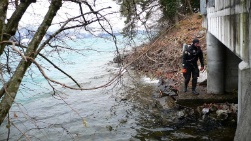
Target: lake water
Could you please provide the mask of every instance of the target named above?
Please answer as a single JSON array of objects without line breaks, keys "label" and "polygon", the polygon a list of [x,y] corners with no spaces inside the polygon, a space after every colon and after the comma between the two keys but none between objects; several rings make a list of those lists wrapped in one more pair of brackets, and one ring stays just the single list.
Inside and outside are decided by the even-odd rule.
[{"label": "lake water", "polygon": [[[124,92],[123,84],[125,80],[119,80],[109,87],[86,91],[78,91],[66,89],[51,83],[57,90],[55,96],[52,89],[47,82],[42,76],[35,66],[32,66],[33,69],[28,71],[27,77],[25,77],[19,92],[16,98],[16,102],[13,106],[10,112],[10,120],[12,124],[10,130],[10,140],[66,140],[104,140],[108,139],[112,140],[115,138],[128,140],[135,131],[129,130],[135,122],[134,119],[126,119],[127,112],[131,105],[118,104],[117,99],[120,93]],[[84,40],[78,40],[75,42],[68,40],[67,44],[71,47],[77,48],[77,51],[69,51],[65,49],[60,49],[60,59],[54,59],[58,55],[58,51],[46,50],[42,53],[75,79],[85,88],[91,88],[105,84],[114,77],[119,72],[119,68],[117,64],[111,63],[115,55],[115,46],[112,41],[96,38],[88,38]],[[43,66],[46,73],[49,77],[56,80],[71,86],[77,87],[71,80],[52,67],[45,61],[40,58],[36,59]],[[8,134],[5,120],[0,129],[0,140],[5,140]],[[131,46],[125,44],[120,35],[119,37],[118,47],[122,50],[130,50]],[[127,120],[127,124],[123,124],[123,120]],[[140,43],[139,40],[134,46]]]}]

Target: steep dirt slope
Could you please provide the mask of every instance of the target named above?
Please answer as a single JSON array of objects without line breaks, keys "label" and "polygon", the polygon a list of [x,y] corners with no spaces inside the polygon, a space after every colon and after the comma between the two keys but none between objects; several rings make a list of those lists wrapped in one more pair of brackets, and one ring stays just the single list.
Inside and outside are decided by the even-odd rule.
[{"label": "steep dirt slope", "polygon": [[134,52],[128,56],[125,60],[126,63],[133,61],[131,65],[135,70],[144,74],[152,78],[164,78],[173,79],[177,88],[182,84],[183,78],[181,71],[182,63],[182,47],[184,43],[190,44],[194,38],[198,38],[201,43],[201,47],[204,53],[205,62],[206,64],[206,49],[205,34],[206,32],[204,28],[202,28],[202,16],[197,13],[187,17],[176,25],[164,31],[160,35],[160,36],[148,44],[141,46],[136,48]]}]

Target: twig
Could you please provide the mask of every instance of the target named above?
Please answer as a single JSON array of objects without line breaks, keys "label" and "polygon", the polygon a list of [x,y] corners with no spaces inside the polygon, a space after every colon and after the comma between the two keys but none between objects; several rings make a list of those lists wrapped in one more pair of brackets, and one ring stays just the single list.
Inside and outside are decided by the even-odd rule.
[{"label": "twig", "polygon": [[72,87],[57,81],[49,78],[44,72],[42,68],[34,59],[30,57],[25,57],[30,60],[37,66],[39,70],[42,74],[46,80],[50,81],[56,84],[58,84],[66,88],[72,89],[75,90],[91,90],[98,89],[104,87],[110,86],[117,78],[122,75],[123,70],[125,70],[125,68],[120,71],[115,77],[108,82],[106,84],[95,87],[89,88],[78,88]]},{"label": "twig", "polygon": [[8,115],[8,126],[7,129],[8,127],[8,132],[7,141],[9,141],[10,133],[10,122],[9,111],[7,117]]},{"label": "twig", "polygon": [[12,49],[18,53],[19,54],[20,54],[23,59],[27,62],[27,60],[25,56],[18,50],[15,48],[15,42],[12,42]]},{"label": "twig", "polygon": [[[79,83],[71,76],[63,70],[58,67],[51,61],[46,57],[40,53],[37,54],[39,55],[52,65],[52,66],[67,76],[79,87],[81,87]],[[16,44],[14,45],[19,46],[23,48],[27,48],[28,47],[15,43]],[[0,98],[1,96],[2,90],[0,90]],[[5,42],[8,43],[13,43],[15,42]],[[21,54],[22,56],[22,54],[19,50],[20,53],[18,54]],[[27,60],[25,56],[22,57],[25,58]]]},{"label": "twig", "polygon": [[127,68],[128,67],[133,63],[139,59],[151,49],[155,46],[152,46],[159,40],[160,40],[162,36],[168,32],[170,31],[168,30],[170,30],[176,26],[177,25],[173,25],[173,26],[169,28],[169,29],[162,33],[161,34],[156,40],[153,41],[155,42],[153,42],[149,45],[150,47],[136,58],[129,63],[124,66],[124,68]]},{"label": "twig", "polygon": [[[25,131],[25,133],[23,134],[25,134],[30,131],[35,129],[35,130],[39,129],[37,130],[45,129],[47,127],[42,128],[40,127],[38,128],[30,128],[29,130]],[[24,135],[22,134],[17,140],[17,141],[21,139]],[[47,137],[47,139],[48,139],[48,138]]]},{"label": "twig", "polygon": [[58,95],[63,102],[71,109],[83,120],[85,119],[80,115],[80,113],[76,111],[73,107],[69,106],[71,105],[67,103],[63,98],[64,97],[62,97],[59,95]]},{"label": "twig", "polygon": [[25,135],[26,140],[32,141],[31,140],[24,132],[23,132],[13,123],[11,122],[11,123],[18,131],[19,129],[19,133],[20,131],[24,137]]},{"label": "twig", "polygon": [[148,56],[148,53],[146,53],[146,57],[150,60],[156,63],[159,62],[155,60]]},{"label": "twig", "polygon": [[43,55],[39,53],[39,55],[47,61],[54,67],[67,76],[73,81],[76,83],[79,88],[81,88],[80,84],[71,76],[57,66],[51,61]]},{"label": "twig", "polygon": [[13,45],[11,46],[14,51],[15,51],[20,55],[21,55],[22,58],[26,61],[27,61],[26,57],[22,54],[24,53],[22,53],[17,49],[15,47],[16,43],[12,41],[4,41],[0,42],[0,44],[6,43],[10,43]]}]

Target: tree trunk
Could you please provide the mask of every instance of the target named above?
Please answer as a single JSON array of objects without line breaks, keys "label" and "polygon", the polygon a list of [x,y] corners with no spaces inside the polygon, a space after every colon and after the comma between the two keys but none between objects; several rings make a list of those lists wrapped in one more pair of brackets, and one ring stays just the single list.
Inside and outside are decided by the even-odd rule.
[{"label": "tree trunk", "polygon": [[[2,36],[1,41],[5,41],[9,40],[11,36],[15,35],[19,22],[21,19],[23,15],[31,3],[29,2],[26,3],[23,3],[19,4],[17,8],[10,18],[9,17],[8,22],[4,27],[3,25],[1,32],[2,30],[1,34]],[[6,46],[5,44],[1,44],[0,53],[0,55],[2,55],[5,47]],[[6,14],[3,22],[4,23],[6,19]],[[1,30],[1,26],[0,24],[0,28]],[[1,2],[0,4],[1,6]]]},{"label": "tree trunk", "polygon": [[[26,61],[23,59],[22,59],[17,68],[11,79],[9,80],[8,85],[5,91],[5,94],[2,99],[0,105],[0,125],[1,125],[10,109],[14,101],[18,90],[22,80],[24,76],[26,71],[31,64],[32,63],[30,60]],[[29,43],[28,48],[26,51],[25,55],[34,59],[36,56],[35,54],[36,50],[41,42],[42,39],[46,33],[46,32],[50,26],[54,17],[55,17],[57,12],[60,8],[62,5],[62,0],[52,0],[48,11],[44,19],[34,36],[31,42]]]},{"label": "tree trunk", "polygon": [[8,4],[8,0],[1,0],[0,3],[0,41],[2,41],[3,33],[4,26],[6,17]]},{"label": "tree trunk", "polygon": [[188,13],[191,14],[193,13],[193,11],[190,0],[186,0],[189,11]]},{"label": "tree trunk", "polygon": [[176,24],[178,24],[179,20],[178,12],[177,10],[174,17],[175,23]]}]

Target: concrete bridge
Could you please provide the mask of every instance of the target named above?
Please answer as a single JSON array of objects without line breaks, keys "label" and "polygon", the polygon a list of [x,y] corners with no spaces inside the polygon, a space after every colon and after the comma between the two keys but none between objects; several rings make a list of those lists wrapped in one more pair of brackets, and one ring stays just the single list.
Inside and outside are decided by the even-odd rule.
[{"label": "concrete bridge", "polygon": [[207,28],[207,51],[208,73],[207,92],[215,94],[222,94],[228,92],[238,91],[238,124],[235,137],[235,140],[251,140],[251,71],[251,4],[251,0],[200,0],[201,8],[201,14],[205,15],[204,21],[203,25]]}]

